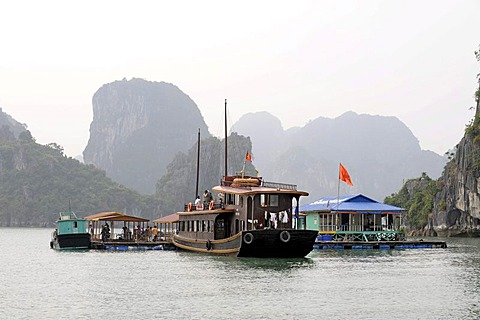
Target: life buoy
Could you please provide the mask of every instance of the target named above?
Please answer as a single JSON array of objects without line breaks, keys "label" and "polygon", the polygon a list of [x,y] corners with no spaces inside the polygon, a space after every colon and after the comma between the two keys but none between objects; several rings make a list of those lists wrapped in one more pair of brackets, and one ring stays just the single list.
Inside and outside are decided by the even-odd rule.
[{"label": "life buoy", "polygon": [[207,250],[211,250],[212,249],[212,245],[210,240],[209,238],[206,242],[206,246]]},{"label": "life buoy", "polygon": [[188,211],[192,211],[192,204],[190,201],[188,204]]},{"label": "life buoy", "polygon": [[214,206],[214,201],[212,201],[214,200],[210,201],[209,206],[209,210],[213,210]]},{"label": "life buoy", "polygon": [[246,233],[243,238],[243,240],[246,244],[250,244],[252,243],[254,238],[253,236],[254,235],[250,233]]},{"label": "life buoy", "polygon": [[280,233],[280,240],[285,243],[289,242],[290,240],[290,233],[287,231],[285,230]]}]

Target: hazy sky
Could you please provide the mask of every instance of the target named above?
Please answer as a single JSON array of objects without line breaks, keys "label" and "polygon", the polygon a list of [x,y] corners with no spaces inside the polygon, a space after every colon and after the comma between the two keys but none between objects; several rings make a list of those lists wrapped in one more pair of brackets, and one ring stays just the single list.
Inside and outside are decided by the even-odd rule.
[{"label": "hazy sky", "polygon": [[318,117],[334,118],[350,110],[361,113],[395,116],[405,123],[419,140],[421,147],[442,154],[460,141],[465,126],[473,116],[473,96],[480,67],[473,54],[480,43],[480,1],[404,1],[196,1],[0,1],[0,107],[18,121],[26,124],[39,144],[55,142],[63,146],[67,155],[74,156],[81,154],[89,139],[89,128],[93,115],[91,102],[93,94],[104,84],[134,77],[173,83],[196,102],[212,133],[219,134],[222,130],[224,98],[228,99],[230,118],[232,122],[249,112],[268,111],[280,119],[284,127],[301,126]]}]

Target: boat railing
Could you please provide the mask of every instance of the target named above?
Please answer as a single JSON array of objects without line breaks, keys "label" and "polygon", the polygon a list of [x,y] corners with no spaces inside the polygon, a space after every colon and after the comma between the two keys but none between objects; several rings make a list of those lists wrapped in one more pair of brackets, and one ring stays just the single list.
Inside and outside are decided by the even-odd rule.
[{"label": "boat railing", "polygon": [[200,203],[202,204],[196,206],[194,205],[188,204],[184,204],[184,210],[185,212],[190,211],[196,211],[215,210],[224,209],[224,205],[222,201],[214,201],[212,205],[209,203]]},{"label": "boat railing", "polygon": [[263,188],[264,187],[279,189],[291,190],[296,191],[297,189],[297,185],[291,184],[281,183],[264,181],[262,183]]}]

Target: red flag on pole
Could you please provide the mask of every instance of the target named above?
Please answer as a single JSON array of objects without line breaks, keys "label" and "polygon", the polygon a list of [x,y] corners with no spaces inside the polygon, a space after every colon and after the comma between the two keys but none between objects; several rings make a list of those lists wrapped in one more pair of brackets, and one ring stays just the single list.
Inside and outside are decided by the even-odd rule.
[{"label": "red flag on pole", "polygon": [[344,166],[340,163],[339,174],[339,179],[343,181],[348,184],[348,185],[353,186],[351,179],[348,173],[348,172]]},{"label": "red flag on pole", "polygon": [[246,159],[247,161],[252,162],[252,158],[250,153],[247,151],[246,155]]}]

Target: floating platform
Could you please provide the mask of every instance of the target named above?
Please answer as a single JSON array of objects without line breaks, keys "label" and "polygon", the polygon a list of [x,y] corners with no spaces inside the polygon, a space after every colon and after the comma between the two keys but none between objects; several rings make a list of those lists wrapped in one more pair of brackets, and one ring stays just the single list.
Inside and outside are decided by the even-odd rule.
[{"label": "floating platform", "polygon": [[447,248],[447,245],[445,241],[438,241],[406,240],[404,241],[388,241],[370,242],[348,241],[316,241],[314,245],[314,249],[327,250],[354,250],[377,249],[382,249],[386,250],[395,249],[412,249],[435,248]]},{"label": "floating platform", "polygon": [[100,241],[92,241],[91,245],[91,249],[99,250],[116,251],[134,251],[157,250],[176,250],[176,247],[171,243],[167,241],[144,242],[140,241],[108,241],[104,242]]}]

